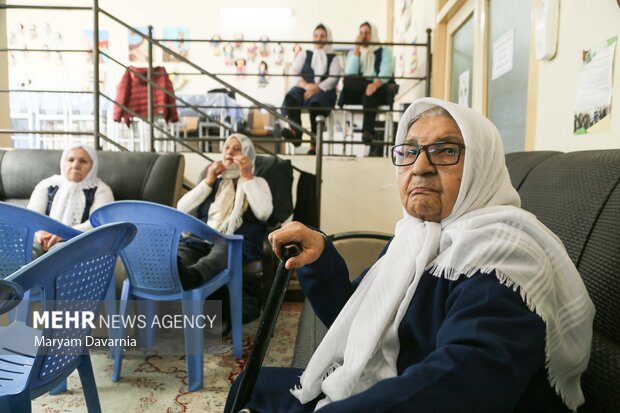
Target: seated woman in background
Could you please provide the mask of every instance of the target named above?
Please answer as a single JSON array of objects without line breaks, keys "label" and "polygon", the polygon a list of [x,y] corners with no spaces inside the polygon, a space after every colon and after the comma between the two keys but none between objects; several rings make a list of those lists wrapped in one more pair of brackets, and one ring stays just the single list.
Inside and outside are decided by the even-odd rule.
[{"label": "seated woman in background", "polygon": [[[60,161],[60,168],[61,174],[47,178],[37,184],[30,198],[27,208],[49,216],[66,225],[81,231],[86,231],[92,228],[89,221],[89,214],[101,206],[115,201],[111,188],[98,177],[98,158],[95,150],[90,145],[78,145],[63,151]],[[38,231],[35,235],[35,239],[33,255],[38,256],[47,251],[63,239],[46,231]]]},{"label": "seated woman in background", "polygon": [[[594,308],[579,274],[559,239],[531,214],[521,209],[519,195],[510,182],[500,133],[490,121],[468,107],[426,97],[411,104],[400,121],[392,154],[404,216],[395,226],[395,236],[372,267],[350,283],[345,262],[328,239],[319,232],[294,221],[268,236],[278,256],[283,246],[294,241],[301,245],[301,254],[287,261],[287,268],[296,268],[300,283],[318,317],[330,328],[304,370],[292,368],[262,368],[249,407],[254,412],[411,412],[524,413],[573,411],[585,401],[579,381],[590,356]],[[236,384],[229,393],[228,410],[234,397]]]},{"label": "seated woman in background", "polygon": [[[266,222],[273,210],[272,196],[268,183],[262,178],[253,175],[256,154],[253,144],[247,136],[240,134],[231,134],[224,144],[222,161],[213,162],[207,169],[206,177],[180,199],[176,208],[186,213],[191,214],[204,221],[211,227],[223,233],[243,235],[243,263],[262,259],[263,242],[266,236]],[[188,290],[202,285],[223,270],[227,264],[227,243],[211,245],[204,241],[189,237],[183,239],[179,247],[179,276],[184,289]]]},{"label": "seated woman in background", "polygon": [[[335,55],[332,51],[331,46],[320,42],[331,41],[328,30],[323,24],[318,24],[313,31],[313,39],[315,43],[313,49],[297,55],[290,69],[290,76],[300,76],[291,78],[295,85],[288,92],[284,99],[283,106],[283,113],[291,120],[301,125],[301,106],[309,107],[311,127],[311,131],[315,134],[317,130],[316,116],[321,115],[328,116],[331,110],[318,108],[334,108],[336,100],[336,86],[340,73],[340,67]],[[302,132],[294,128],[283,128],[282,135],[285,139],[298,140],[295,146],[301,145]],[[313,139],[308,154],[315,154],[315,143]]]}]

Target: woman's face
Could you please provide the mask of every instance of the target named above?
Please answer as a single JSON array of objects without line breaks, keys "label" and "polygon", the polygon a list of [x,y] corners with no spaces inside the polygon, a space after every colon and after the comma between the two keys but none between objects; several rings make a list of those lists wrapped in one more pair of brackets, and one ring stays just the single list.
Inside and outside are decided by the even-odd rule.
[{"label": "woman's face", "polygon": [[242,146],[239,140],[235,138],[231,138],[224,144],[223,153],[223,162],[224,166],[228,166],[232,164],[234,158],[242,154]]},{"label": "woman's face", "polygon": [[[322,42],[327,41],[327,32],[324,30],[320,28],[314,30],[313,35],[313,41],[318,42]],[[317,49],[321,49],[325,47],[325,44],[319,43],[315,43],[314,46]]]},{"label": "woman's face", "polygon": [[64,168],[65,174],[68,180],[74,182],[81,182],[88,174],[92,168],[93,163],[87,152],[82,148],[77,148],[70,150],[65,159]]},{"label": "woman's face", "polygon": [[[465,152],[461,153],[458,163],[453,165],[438,166],[431,164],[425,152],[421,151],[413,165],[398,167],[398,176],[399,190],[402,203],[406,211],[412,216],[426,221],[439,222],[449,216],[454,206],[459,193],[463,172]],[[410,128],[405,143],[424,145],[441,142],[465,143],[458,125],[449,117],[439,116],[418,119]]]}]

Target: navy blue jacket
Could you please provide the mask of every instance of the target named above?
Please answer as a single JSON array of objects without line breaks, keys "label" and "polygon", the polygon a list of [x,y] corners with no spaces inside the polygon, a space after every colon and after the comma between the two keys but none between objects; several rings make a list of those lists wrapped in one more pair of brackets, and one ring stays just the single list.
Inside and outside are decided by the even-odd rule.
[{"label": "navy blue jacket", "polygon": [[[545,325],[541,318],[527,308],[519,294],[499,282],[495,274],[477,274],[469,278],[463,276],[454,281],[436,277],[427,272],[422,277],[398,330],[400,350],[397,360],[398,376],[377,383],[367,390],[343,400],[331,403],[321,409],[321,413],[344,412],[457,412],[522,413],[567,411],[553,389],[549,386],[545,368]],[[299,281],[317,314],[326,326],[330,326],[365,274],[361,274],[352,284],[349,280],[346,264],[329,241],[326,250],[316,262],[298,270]]]}]

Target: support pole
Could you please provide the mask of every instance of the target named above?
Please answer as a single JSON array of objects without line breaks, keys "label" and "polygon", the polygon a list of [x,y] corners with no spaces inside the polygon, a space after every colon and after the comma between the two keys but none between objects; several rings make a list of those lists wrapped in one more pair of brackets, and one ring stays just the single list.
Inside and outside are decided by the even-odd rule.
[{"label": "support pole", "polygon": [[100,76],[99,69],[99,14],[98,0],[93,0],[93,42],[92,46],[93,68],[93,83],[93,116],[94,126],[93,130],[94,140],[94,146],[97,151],[102,149],[100,141],[100,103],[99,101],[100,97],[99,80]]}]

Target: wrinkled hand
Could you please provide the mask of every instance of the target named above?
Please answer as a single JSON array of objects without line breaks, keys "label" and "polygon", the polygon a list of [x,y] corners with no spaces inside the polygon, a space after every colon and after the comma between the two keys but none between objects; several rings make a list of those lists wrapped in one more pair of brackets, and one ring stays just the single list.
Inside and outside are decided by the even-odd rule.
[{"label": "wrinkled hand", "polygon": [[356,56],[359,56],[360,54],[360,48],[363,42],[364,36],[364,35],[360,33],[356,38],[355,41],[356,44],[355,45],[353,52]]},{"label": "wrinkled hand", "polygon": [[279,257],[281,257],[283,246],[292,243],[298,243],[302,250],[298,256],[289,258],[286,263],[286,269],[299,268],[316,261],[324,251],[326,243],[324,236],[319,232],[311,229],[299,222],[293,221],[283,226],[279,229],[269,234],[268,239],[272,246],[274,253]]},{"label": "wrinkled hand", "polygon": [[52,235],[47,242],[46,245],[43,246],[45,251],[47,251],[53,247],[55,245],[64,240],[60,237],[55,235]]},{"label": "wrinkled hand", "polygon": [[303,96],[303,100],[305,101],[309,100],[312,96],[319,92],[320,90],[318,86],[314,87],[316,88],[310,88],[305,91]]},{"label": "wrinkled hand", "polygon": [[221,161],[217,161],[209,165],[205,179],[206,184],[211,188],[220,174],[224,173],[225,167]]},{"label": "wrinkled hand", "polygon": [[368,96],[370,96],[374,94],[380,86],[381,85],[374,82],[367,85],[365,93]]},{"label": "wrinkled hand", "polygon": [[240,177],[244,180],[248,180],[253,178],[252,169],[253,165],[251,161],[246,155],[240,155],[232,159],[239,168],[240,172]]},{"label": "wrinkled hand", "polygon": [[63,239],[55,235],[43,230],[35,232],[35,238],[37,242],[41,245],[44,251],[48,251],[52,246],[63,240]]},{"label": "wrinkled hand", "polygon": [[54,235],[44,230],[40,230],[35,233],[35,240],[44,247],[44,246],[47,242],[47,241]]}]

